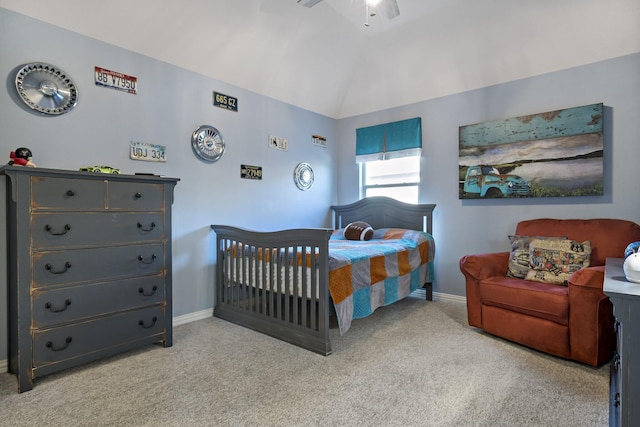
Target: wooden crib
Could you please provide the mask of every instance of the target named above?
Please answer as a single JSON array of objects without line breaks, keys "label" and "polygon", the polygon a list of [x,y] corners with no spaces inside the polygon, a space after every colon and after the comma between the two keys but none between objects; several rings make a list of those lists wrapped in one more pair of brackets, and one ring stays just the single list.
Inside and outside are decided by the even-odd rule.
[{"label": "wooden crib", "polygon": [[[335,308],[330,295],[330,264],[335,263],[331,256],[330,250],[334,229],[294,229],[269,232],[252,231],[227,225],[211,225],[216,234],[216,303],[213,315],[327,356],[332,352],[329,334],[329,319]],[[365,221],[377,230],[395,229],[416,230],[431,235],[433,204],[408,204],[384,197],[371,197],[351,204],[331,207],[334,213],[334,228],[339,230],[354,221]],[[431,241],[429,265],[421,265],[421,272],[427,271],[420,285],[426,287],[427,299],[431,299],[431,273],[434,247]],[[406,290],[398,300],[405,296]]]}]

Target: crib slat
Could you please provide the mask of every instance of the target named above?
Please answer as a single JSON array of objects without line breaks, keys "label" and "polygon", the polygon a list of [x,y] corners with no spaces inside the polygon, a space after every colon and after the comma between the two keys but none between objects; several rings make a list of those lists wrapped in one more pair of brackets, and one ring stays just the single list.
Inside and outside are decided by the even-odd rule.
[{"label": "crib slat", "polygon": [[325,229],[303,229],[264,233],[258,233],[227,226],[211,226],[217,235],[216,296],[214,315],[325,355],[332,353],[329,335],[328,270],[328,240],[332,230]]}]

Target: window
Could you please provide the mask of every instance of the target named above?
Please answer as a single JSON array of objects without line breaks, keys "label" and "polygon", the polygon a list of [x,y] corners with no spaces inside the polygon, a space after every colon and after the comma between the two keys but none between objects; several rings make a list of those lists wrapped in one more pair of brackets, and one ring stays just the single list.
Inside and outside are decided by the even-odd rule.
[{"label": "window", "polygon": [[360,164],[361,182],[361,197],[378,196],[387,196],[409,203],[418,203],[419,195],[420,169],[420,159],[422,148],[421,117],[356,129],[356,161]]},{"label": "window", "polygon": [[416,156],[395,159],[372,161],[361,163],[361,197],[380,196],[387,196],[408,203],[418,203],[419,199],[420,165],[420,157]]}]

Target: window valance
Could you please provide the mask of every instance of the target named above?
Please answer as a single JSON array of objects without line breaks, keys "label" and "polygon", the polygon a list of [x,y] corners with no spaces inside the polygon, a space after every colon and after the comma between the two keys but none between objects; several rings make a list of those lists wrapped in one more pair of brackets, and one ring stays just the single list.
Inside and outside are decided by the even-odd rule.
[{"label": "window valance", "polygon": [[422,146],[421,117],[356,129],[356,162],[363,162],[375,160],[386,160],[388,159],[420,155]]}]

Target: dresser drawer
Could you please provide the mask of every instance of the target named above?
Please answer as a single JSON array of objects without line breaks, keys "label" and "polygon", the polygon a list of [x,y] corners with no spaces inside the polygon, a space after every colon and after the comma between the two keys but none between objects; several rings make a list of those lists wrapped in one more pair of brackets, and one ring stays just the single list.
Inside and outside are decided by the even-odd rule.
[{"label": "dresser drawer", "polygon": [[35,176],[31,178],[31,205],[32,209],[104,209],[105,205],[105,181],[97,180],[83,180],[63,178],[43,177]]},{"label": "dresser drawer", "polygon": [[55,285],[102,281],[106,279],[112,279],[148,275],[154,275],[164,272],[165,257],[164,244],[159,243],[155,244],[118,246],[111,247],[35,252],[32,256],[32,288],[36,288]]},{"label": "dresser drawer", "polygon": [[164,203],[164,186],[161,184],[121,182],[114,181],[109,182],[108,193],[108,209],[139,210],[159,210],[163,209]]},{"label": "dresser drawer", "polygon": [[87,246],[111,244],[141,242],[145,241],[162,240],[165,232],[164,217],[161,212],[148,213],[144,212],[136,213],[123,213],[96,212],[92,213],[37,213],[32,215],[32,225],[31,242],[33,248],[40,248],[70,246]]},{"label": "dresser drawer", "polygon": [[32,292],[32,311],[33,321],[32,328],[39,329],[70,322],[125,310],[163,303],[165,298],[165,279],[164,274],[150,276],[79,286],[53,289],[41,288]]},{"label": "dresser drawer", "polygon": [[66,326],[33,332],[33,363],[35,367],[70,359],[91,352],[99,351],[106,348],[134,341],[165,332],[165,307],[157,306],[131,311]]}]

